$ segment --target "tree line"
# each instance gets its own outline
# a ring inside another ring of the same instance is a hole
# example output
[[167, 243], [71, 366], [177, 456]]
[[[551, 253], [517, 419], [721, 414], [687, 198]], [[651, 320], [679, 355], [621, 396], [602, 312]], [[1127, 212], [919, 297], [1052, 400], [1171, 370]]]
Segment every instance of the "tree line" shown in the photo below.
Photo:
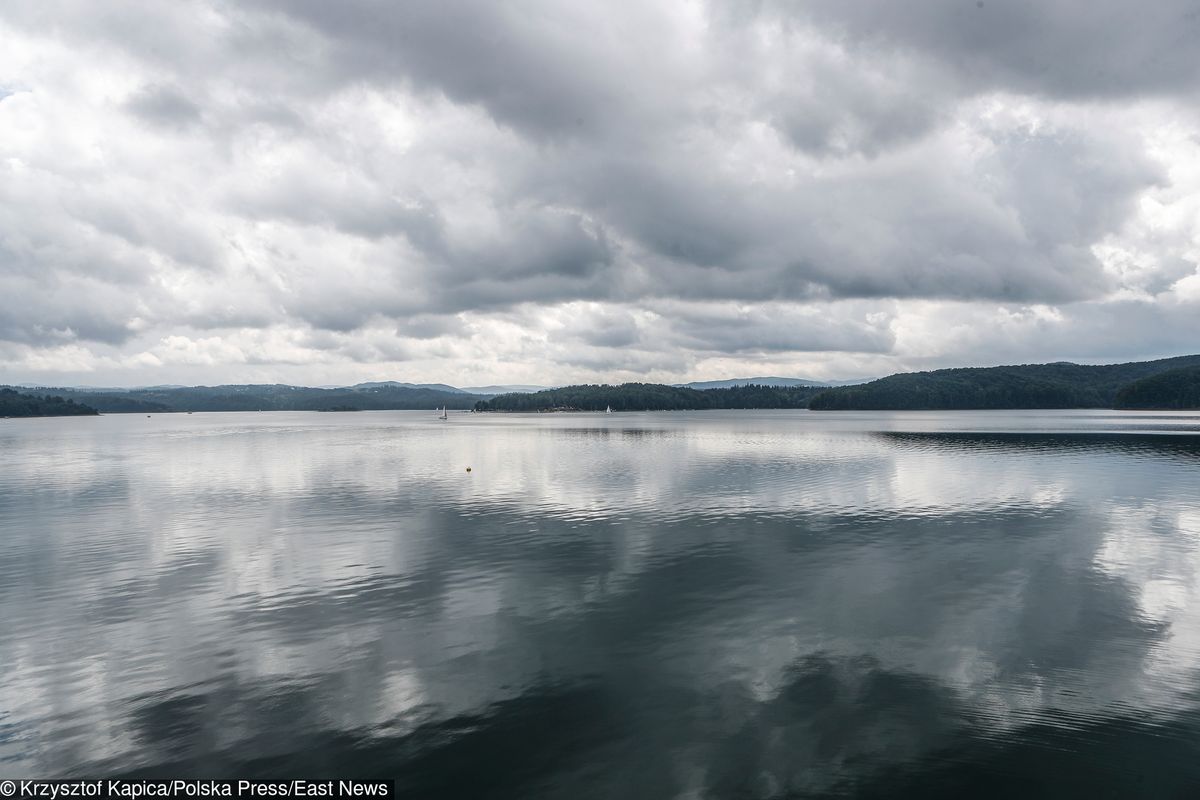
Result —
[[558, 410], [569, 411], [603, 411], [608, 408], [617, 411], [698, 410], [723, 409], [773, 409], [804, 408], [819, 388], [805, 386], [783, 387], [752, 385], [704, 390], [650, 383], [627, 383], [618, 385], [598, 384], [576, 385], [530, 393], [509, 393], [476, 402], [473, 410], [481, 412], [537, 412]]
[[209, 387], [155, 387], [128, 390], [52, 389], [33, 394], [9, 388], [0, 390], [0, 416], [68, 415], [127, 412], [301, 410], [430, 410], [443, 407], [454, 410], [538, 412], [551, 410], [614, 411], [750, 409], [878, 410], [935, 409], [1137, 408], [1200, 408], [1200, 354], [1154, 361], [1092, 366], [1066, 362], [981, 368], [961, 368], [898, 374], [860, 385], [839, 387], [750, 385], [704, 389], [648, 383], [576, 385], [530, 393], [509, 393], [490, 398], [433, 388], [382, 383], [330, 389], [276, 385], [232, 385]]
[[470, 410], [478, 396], [462, 393], [385, 384], [329, 389], [280, 385], [230, 385], [210, 387], [157, 387], [123, 390], [54, 389], [55, 393], [89, 405], [105, 413], [156, 413], [194, 411], [357, 410], [420, 410], [444, 407], [461, 410]]
[[99, 414], [96, 409], [59, 396], [45, 396], [22, 393], [10, 388], [0, 388], [0, 417], [82, 416]]
[[[1173, 370], [1200, 366], [1200, 355], [1153, 361], [1091, 366], [1062, 362], [1058, 363], [977, 368], [962, 368], [898, 374], [860, 385], [827, 389], [812, 397], [810, 408], [817, 410], [903, 410], [1109, 408], [1119, 407], [1118, 394], [1135, 382]], [[1148, 393], [1146, 402], [1157, 402]]]
[[1117, 408], [1137, 409], [1200, 409], [1200, 366], [1171, 370], [1133, 382], [1120, 390], [1117, 395], [1115, 404]]

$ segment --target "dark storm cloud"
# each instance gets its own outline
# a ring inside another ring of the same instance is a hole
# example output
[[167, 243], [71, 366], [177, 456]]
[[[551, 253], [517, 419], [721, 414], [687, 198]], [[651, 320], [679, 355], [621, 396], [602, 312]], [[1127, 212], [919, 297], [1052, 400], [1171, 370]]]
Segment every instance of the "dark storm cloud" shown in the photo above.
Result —
[[772, 122], [794, 147], [817, 156], [848, 156], [858, 154], [874, 156], [893, 147], [918, 139], [932, 131], [945, 115], [945, 110], [938, 105], [939, 97], [918, 87], [884, 86], [865, 90], [842, 70], [835, 67], [825, 67], [812, 76], [813, 90], [796, 97], [785, 95], [772, 102], [769, 108]]
[[[884, 2], [587, 4], [277, 0], [168, 4], [45, 0], [6, 4], [0, 25], [20, 46], [0, 66], [0, 85], [23, 88], [0, 104], [0, 278], [34, 275], [0, 337], [34, 343], [45, 329], [110, 343], [140, 329], [161, 339], [179, 326], [322, 329], [342, 335], [385, 327], [401, 339], [438, 338], [405, 318], [451, 319], [464, 312], [495, 331], [513, 308], [539, 333], [554, 309], [577, 301], [606, 304], [609, 318], [671, 300], [683, 305], [648, 338], [642, 317], [567, 337], [581, 348], [555, 357], [584, 366], [606, 361], [596, 350], [638, 346], [641, 366], [659, 362], [649, 350], [677, 346], [707, 353], [890, 352], [915, 340], [832, 309], [840, 301], [1097, 305], [1128, 292], [1169, 295], [1196, 269], [1191, 228], [1186, 205], [1191, 180], [1175, 153], [1195, 132], [1197, 12], [1178, 0], [1143, 9], [1119, 2]], [[53, 293], [86, 277], [119, 299], [98, 312]], [[739, 317], [743, 304], [820, 309], [827, 317], [773, 319], [768, 309]], [[1101, 262], [1101, 245], [1136, 269]], [[357, 359], [387, 347], [364, 338]]]
[[[503, 284], [528, 280], [536, 282], [557, 278], [573, 282], [587, 279], [612, 261], [613, 254], [603, 229], [589, 224], [577, 213], [541, 208], [491, 208], [496, 220], [486, 230], [427, 244], [422, 248], [427, 255], [440, 261], [449, 268], [436, 275], [448, 294], [474, 291], [482, 285], [501, 295], [508, 293]], [[500, 302], [509, 303], [520, 298], [506, 297]]]
[[[1153, 165], [1128, 153], [1126, 144], [1089, 131], [986, 131], [995, 152], [967, 174], [945, 173], [929, 160], [772, 187], [713, 166], [723, 155], [720, 142], [688, 143], [698, 129], [720, 134], [720, 113], [708, 104], [697, 76], [716, 74], [735, 90], [751, 95], [768, 91], [723, 63], [721, 46], [749, 47], [733, 34], [709, 33], [712, 61], [689, 70], [656, 69], [638, 59], [639, 48], [665, 31], [630, 32], [617, 20], [599, 31], [584, 30], [588, 15], [555, 6], [500, 7], [487, 3], [385, 5], [361, 1], [342, 6], [307, 2], [266, 5], [324, 37], [333, 68], [371, 80], [410, 82], [485, 109], [495, 121], [535, 137], [563, 137], [560, 144], [533, 155], [516, 177], [530, 196], [567, 204], [609, 224], [632, 245], [665, 258], [633, 292], [704, 299], [834, 296], [983, 298], [1055, 302], [1098, 296], [1106, 287], [1090, 247], [1102, 234], [1120, 227], [1138, 193], [1162, 180]], [[931, 133], [961, 90], [944, 78], [917, 87], [886, 79], [889, 64], [913, 81], [934, 75], [899, 56], [867, 55], [859, 62], [824, 55], [784, 64], [788, 83], [811, 84], [815, 89], [772, 96], [761, 108], [792, 144], [817, 155], [876, 154]], [[551, 237], [519, 236], [531, 253], [478, 260], [470, 290], [452, 293], [463, 305], [514, 300], [604, 296], [570, 280], [572, 271], [610, 261], [582, 255], [544, 260], [535, 251], [558, 246]], [[505, 283], [515, 264], [528, 265], [519, 288]], [[614, 30], [631, 35], [625, 47], [613, 43]], [[930, 21], [944, 11], [935, 3], [923, 12]], [[833, 12], [818, 6], [819, 22]]]
[[1194, 95], [1200, 81], [1200, 62], [1194, 56], [1200, 45], [1200, 8], [1189, 0], [1166, 0], [1149, 4], [1117, 0], [982, 0], [926, 0], [914, 3], [896, 3], [885, 0], [815, 0], [801, 4], [770, 4], [774, 11], [842, 32], [863, 49], [892, 47], [941, 61], [967, 85], [1002, 88], [1060, 97], [1087, 98], [1176, 93]]
[[336, 5], [313, 0], [256, 0], [252, 5], [305, 24], [324, 37], [330, 48], [327, 65], [343, 80], [370, 79], [384, 83], [409, 82], [422, 89], [442, 92], [453, 101], [481, 104], [500, 122], [539, 136], [569, 136], [595, 129], [621, 126], [634, 92], [628, 73], [611, 69], [621, 61], [621, 36], [636, 33], [636, 20], [645, 13], [605, 15], [562, 4], [507, 5], [473, 0], [419, 0], [398, 5], [370, 0], [350, 0]]
[[805, 299], [817, 296], [991, 298], [1012, 301], [1066, 301], [1095, 295], [1107, 287], [1089, 247], [1130, 213], [1137, 192], [1162, 180], [1161, 171], [1144, 157], [1122, 151], [1122, 142], [1070, 132], [996, 131], [987, 142], [992, 152], [965, 170], [930, 163], [933, 152], [899, 161], [885, 169], [815, 178], [798, 187], [768, 187], [705, 171], [704, 164], [667, 155], [650, 163], [597, 163], [587, 171], [575, 165], [568, 201], [603, 210], [612, 226], [658, 257], [640, 291], [697, 299]]

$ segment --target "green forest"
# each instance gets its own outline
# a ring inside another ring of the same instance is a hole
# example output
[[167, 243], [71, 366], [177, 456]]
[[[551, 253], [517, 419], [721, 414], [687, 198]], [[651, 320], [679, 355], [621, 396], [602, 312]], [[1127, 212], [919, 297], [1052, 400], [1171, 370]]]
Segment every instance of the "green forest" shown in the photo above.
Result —
[[96, 415], [98, 411], [94, 408], [57, 396], [42, 396], [23, 393], [7, 388], [0, 388], [0, 418], [27, 417]]
[[[1200, 356], [1194, 355], [1154, 361], [1092, 366], [1062, 362], [1049, 364], [950, 369], [894, 375], [864, 384], [824, 390], [813, 397], [809, 407], [815, 410], [906, 410], [1112, 408], [1117, 405], [1118, 393], [1137, 381], [1180, 368], [1200, 366]], [[1168, 405], [1147, 405], [1142, 407], [1180, 407]]]
[[464, 393], [389, 384], [364, 384], [353, 387], [327, 389], [281, 385], [232, 385], [209, 387], [160, 387], [124, 390], [55, 389], [49, 391], [92, 407], [104, 413], [154, 413], [196, 411], [357, 410], [415, 410], [441, 408], [466, 410], [472, 407], [479, 396]]
[[1126, 409], [1200, 409], [1200, 367], [1188, 367], [1168, 371], [1133, 382], [1120, 390], [1116, 396], [1115, 407]]
[[702, 390], [658, 384], [627, 383], [619, 385], [577, 385], [531, 393], [505, 394], [477, 402], [473, 408], [479, 412], [602, 411], [610, 407], [614, 411], [741, 409], [787, 409], [806, 408], [809, 400], [821, 388], [805, 386], [780, 387], [751, 385], [727, 388]]
[[888, 410], [1110, 408], [1200, 408], [1200, 354], [1153, 361], [1093, 366], [1065, 362], [980, 368], [961, 368], [898, 374], [859, 385], [837, 387], [748, 385], [706, 389], [645, 383], [575, 385], [531, 393], [511, 393], [490, 397], [435, 387], [390, 382], [361, 384], [342, 388], [316, 388], [281, 385], [238, 385], [128, 389], [40, 389], [36, 395], [5, 388], [0, 396], [0, 417], [108, 413], [152, 413], [198, 411], [318, 411], [471, 409], [482, 412], [605, 411], [755, 409]]

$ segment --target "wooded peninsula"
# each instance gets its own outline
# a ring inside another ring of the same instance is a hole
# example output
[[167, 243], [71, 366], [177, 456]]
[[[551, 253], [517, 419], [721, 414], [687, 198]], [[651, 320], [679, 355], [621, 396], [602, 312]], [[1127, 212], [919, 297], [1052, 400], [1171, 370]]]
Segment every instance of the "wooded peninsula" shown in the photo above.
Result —
[[93, 408], [59, 396], [44, 396], [20, 393], [10, 388], [0, 388], [0, 418], [96, 415], [100, 412]]

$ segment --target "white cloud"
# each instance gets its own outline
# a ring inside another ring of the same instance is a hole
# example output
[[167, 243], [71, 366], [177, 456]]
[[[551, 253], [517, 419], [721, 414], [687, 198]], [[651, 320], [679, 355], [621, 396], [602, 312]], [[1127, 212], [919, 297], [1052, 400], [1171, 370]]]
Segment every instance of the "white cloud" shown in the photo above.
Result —
[[[1196, 350], [1200, 257], [1200, 129], [1195, 62], [1174, 31], [1189, 24], [1167, 3], [1115, 51], [1099, 44], [1124, 25], [1120, 9], [1091, 9], [1085, 31], [1064, 23], [1076, 10], [1070, 0], [955, 15], [941, 0], [925, 0], [900, 20], [887, 8], [817, 3], [796, 9], [682, 2], [652, 7], [463, 4], [275, 3], [92, 4], [41, 0], [6, 4], [0, 19], [0, 341], [8, 354], [0, 379], [126, 383], [257, 380], [323, 383], [381, 377], [470, 383], [723, 377], [754, 371], [847, 378], [925, 366], [1165, 355]], [[1006, 39], [997, 32], [1021, 24], [1040, 31], [1034, 39]]]

